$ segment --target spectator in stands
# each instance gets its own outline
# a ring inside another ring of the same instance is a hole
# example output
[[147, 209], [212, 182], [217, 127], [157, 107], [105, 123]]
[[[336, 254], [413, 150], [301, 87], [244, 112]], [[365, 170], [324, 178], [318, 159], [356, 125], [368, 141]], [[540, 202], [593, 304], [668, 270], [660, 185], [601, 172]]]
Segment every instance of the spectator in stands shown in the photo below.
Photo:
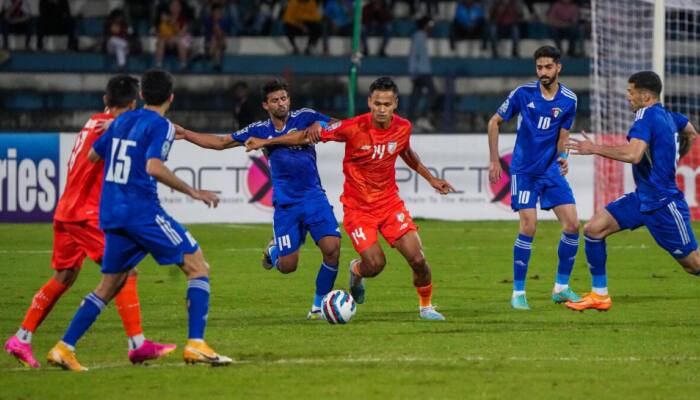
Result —
[[133, 27], [137, 36], [142, 35], [144, 36], [148, 34], [153, 20], [154, 0], [124, 0], [124, 9], [127, 26]]
[[244, 27], [243, 21], [241, 17], [242, 13], [242, 8], [239, 0], [231, 0], [227, 1], [223, 0], [220, 3], [222, 7], [222, 11], [225, 17], [229, 22], [229, 28], [228, 33], [233, 36], [236, 36], [243, 33]]
[[105, 22], [104, 29], [104, 50], [109, 54], [115, 55], [117, 63], [118, 69], [123, 72], [126, 69], [127, 57], [129, 53], [128, 28], [124, 12], [120, 9], [115, 9], [110, 14]]
[[68, 49], [74, 51], [78, 51], [78, 41], [75, 20], [71, 14], [68, 0], [40, 0], [39, 7], [39, 15], [37, 31], [37, 49], [43, 50], [43, 38], [47, 35], [66, 35], [68, 38]]
[[433, 82], [431, 62], [427, 45], [429, 35], [433, 28], [434, 24], [433, 20], [429, 16], [425, 16], [417, 21], [418, 30], [412, 35], [408, 64], [408, 69], [412, 80], [413, 86], [409, 101], [408, 118], [412, 121], [415, 117], [415, 112], [419, 99], [425, 94], [426, 100], [426, 107], [420, 115], [419, 119], [415, 121], [415, 127], [421, 130], [428, 131], [434, 131], [434, 128], [427, 117], [430, 109], [432, 108], [436, 94], [435, 86]]
[[396, 4], [400, 2], [404, 3], [408, 6], [409, 10], [409, 15], [414, 16], [412, 15], [416, 15], [417, 7], [418, 0], [391, 0], [390, 7], [393, 13], [394, 9], [395, 11]]
[[578, 51], [583, 32], [583, 28], [580, 22], [581, 11], [578, 5], [571, 0], [558, 0], [552, 5], [547, 14], [547, 22], [552, 32], [553, 38], [558, 49], [563, 52], [562, 43], [562, 39], [567, 39], [568, 43], [567, 55], [571, 56], [576, 56], [583, 53]]
[[346, 36], [352, 34], [352, 12], [351, 3], [346, 0], [325, 0], [323, 8], [323, 53], [327, 55], [329, 52], [329, 47], [328, 38], [332, 35], [341, 35]]
[[237, 129], [242, 129], [254, 122], [258, 121], [259, 111], [260, 107], [259, 102], [254, 101], [251, 97], [249, 87], [245, 81], [237, 81], [233, 87], [233, 115], [238, 124]]
[[230, 31], [231, 25], [229, 18], [225, 15], [223, 6], [215, 2], [211, 7], [204, 21], [205, 45], [215, 71], [220, 72], [223, 55], [226, 48], [228, 31]]
[[485, 19], [485, 14], [482, 5], [472, 0], [460, 0], [456, 6], [454, 19], [450, 28], [450, 49], [454, 52], [456, 49], [456, 42], [461, 40], [470, 39], [484, 39], [483, 34], [483, 30]]
[[160, 11], [159, 20], [156, 32], [157, 36], [155, 56], [155, 64], [158, 68], [162, 66], [166, 50], [176, 49], [180, 63], [180, 71], [186, 70], [188, 61], [190, 46], [191, 48], [192, 40], [189, 30], [190, 21], [185, 15], [183, 11], [183, 6], [180, 0], [172, 0], [169, 4], [167, 12]]
[[28, 0], [3, 0], [2, 5], [0, 23], [0, 27], [2, 31], [4, 50], [9, 50], [9, 41], [8, 34], [25, 34], [25, 49], [29, 50], [32, 31], [31, 11]]
[[367, 38], [369, 35], [382, 37], [382, 41], [378, 53], [380, 57], [386, 57], [386, 49], [391, 33], [391, 23], [393, 18], [391, 10], [387, 6], [384, 0], [372, 0], [362, 8], [362, 30], [361, 34], [362, 44], [362, 52], [366, 57], [369, 53], [367, 43]]
[[500, 37], [510, 37], [512, 40], [512, 46], [511, 55], [516, 58], [519, 57], [520, 23], [523, 16], [523, 4], [521, 0], [494, 0], [490, 5], [488, 14], [489, 26], [489, 35], [492, 51], [492, 55], [495, 59], [499, 57], [498, 45]]
[[315, 47], [322, 34], [321, 15], [318, 2], [315, 0], [288, 0], [283, 16], [284, 27], [286, 35], [292, 46], [294, 54], [298, 54], [299, 51], [295, 41], [295, 36], [308, 35], [308, 40], [305, 54], [311, 54], [311, 50]]
[[[241, 16], [242, 29], [242, 33], [249, 35], [269, 35], [271, 31], [273, 22], [273, 10], [277, 0], [254, 0], [246, 7], [248, 8], [240, 7], [238, 9]], [[230, 12], [233, 16], [233, 11]]]

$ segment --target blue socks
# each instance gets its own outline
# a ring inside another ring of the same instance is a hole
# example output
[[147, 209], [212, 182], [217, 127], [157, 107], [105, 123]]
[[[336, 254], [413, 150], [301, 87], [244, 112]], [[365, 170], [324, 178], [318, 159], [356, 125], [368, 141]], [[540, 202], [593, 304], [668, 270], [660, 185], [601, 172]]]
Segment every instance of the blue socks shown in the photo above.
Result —
[[107, 304], [105, 302], [92, 292], [86, 296], [78, 309], [62, 339], [63, 342], [74, 348], [77, 342], [87, 331]]
[[559, 260], [556, 279], [556, 283], [560, 285], [568, 285], [570, 276], [574, 266], [575, 258], [578, 248], [579, 233], [572, 233], [562, 232], [562, 234], [558, 249], [558, 256]]
[[526, 280], [528, 266], [531, 254], [531, 250], [533, 238], [519, 233], [514, 245], [514, 262], [513, 266], [514, 274], [514, 282], [513, 290], [517, 292], [525, 291], [525, 278]]
[[279, 247], [276, 244], [269, 247], [268, 250], [272, 264], [275, 269], [278, 269]]
[[200, 277], [189, 280], [187, 294], [189, 321], [188, 325], [189, 329], [188, 339], [203, 339], [207, 320], [209, 304], [210, 290], [209, 277]]
[[585, 237], [585, 250], [588, 264], [592, 277], [592, 286], [593, 292], [603, 295], [607, 295], [607, 286], [606, 263], [607, 256], [606, 249], [606, 244], [604, 239], [596, 239], [586, 236]]
[[332, 266], [323, 262], [317, 275], [316, 282], [316, 290], [313, 304], [314, 308], [321, 308], [322, 298], [332, 290], [338, 273], [338, 266]]

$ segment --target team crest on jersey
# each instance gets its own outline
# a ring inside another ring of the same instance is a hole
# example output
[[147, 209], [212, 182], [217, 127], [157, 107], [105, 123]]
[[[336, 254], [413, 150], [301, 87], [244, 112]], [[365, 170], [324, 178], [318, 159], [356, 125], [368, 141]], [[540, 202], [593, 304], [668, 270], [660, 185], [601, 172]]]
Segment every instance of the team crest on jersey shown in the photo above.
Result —
[[397, 213], [396, 217], [399, 222], [404, 222], [405, 218], [405, 214], [402, 212], [398, 212], [400, 213]]
[[326, 126], [325, 130], [328, 131], [329, 131], [333, 130], [337, 128], [341, 125], [342, 121], [338, 121]]
[[387, 149], [390, 154], [393, 154], [397, 147], [397, 142], [388, 142]]
[[552, 114], [554, 118], [556, 118], [562, 113], [562, 109], [558, 107], [554, 107], [556, 108], [552, 108]]

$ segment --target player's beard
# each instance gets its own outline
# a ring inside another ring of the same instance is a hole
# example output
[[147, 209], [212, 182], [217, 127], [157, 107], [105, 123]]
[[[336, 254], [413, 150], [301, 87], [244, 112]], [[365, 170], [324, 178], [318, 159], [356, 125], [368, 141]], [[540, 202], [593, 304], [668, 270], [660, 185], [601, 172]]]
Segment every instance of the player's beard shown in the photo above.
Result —
[[289, 114], [289, 110], [286, 108], [282, 109], [280, 109], [276, 110], [272, 113], [274, 117], [281, 120], [285, 120], [288, 116]]
[[[555, 74], [553, 77], [545, 76], [540, 77], [539, 79], [543, 86], [547, 88], [549, 88], [552, 84], [556, 82], [558, 78], [558, 74]], [[546, 79], [546, 83], [545, 81]]]

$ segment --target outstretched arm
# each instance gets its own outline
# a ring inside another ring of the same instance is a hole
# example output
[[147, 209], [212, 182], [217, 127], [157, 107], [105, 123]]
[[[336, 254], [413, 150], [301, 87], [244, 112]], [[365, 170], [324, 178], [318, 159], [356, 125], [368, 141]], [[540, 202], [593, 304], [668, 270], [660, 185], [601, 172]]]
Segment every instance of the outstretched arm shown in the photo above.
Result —
[[176, 139], [184, 139], [203, 148], [221, 150], [242, 146], [240, 142], [236, 141], [228, 135], [224, 136], [195, 132], [184, 128], [178, 125], [175, 125], [176, 129]]
[[218, 196], [213, 192], [205, 190], [197, 190], [193, 188], [176, 176], [172, 171], [167, 168], [161, 159], [157, 158], [148, 159], [146, 167], [147, 173], [157, 179], [158, 181], [175, 190], [188, 195], [194, 199], [203, 201], [208, 206], [217, 207], [219, 200]]
[[694, 142], [697, 138], [698, 134], [693, 125], [689, 121], [685, 128], [680, 133], [679, 153], [679, 157], [685, 156], [690, 150]]
[[291, 146], [310, 144], [311, 142], [307, 136], [305, 131], [297, 131], [277, 137], [265, 139], [254, 137], [249, 138], [245, 143], [246, 151], [258, 150], [263, 147], [272, 145]]
[[499, 128], [504, 120], [500, 115], [496, 113], [491, 118], [488, 123], [488, 133], [489, 155], [490, 160], [489, 165], [489, 179], [491, 183], [496, 183], [500, 181], [501, 177], [501, 169], [498, 145]]
[[596, 144], [592, 142], [585, 132], [582, 132], [584, 139], [582, 140], [571, 138], [566, 148], [573, 150], [575, 155], [588, 155], [595, 154], [607, 158], [628, 163], [635, 164], [639, 163], [642, 159], [647, 148], [647, 142], [636, 138], [632, 138], [629, 143], [619, 146], [612, 146]]
[[424, 178], [434, 188], [441, 194], [447, 194], [451, 192], [455, 192], [455, 190], [448, 181], [434, 177], [430, 171], [421, 161], [417, 153], [409, 146], [400, 154], [400, 155], [406, 164]]

